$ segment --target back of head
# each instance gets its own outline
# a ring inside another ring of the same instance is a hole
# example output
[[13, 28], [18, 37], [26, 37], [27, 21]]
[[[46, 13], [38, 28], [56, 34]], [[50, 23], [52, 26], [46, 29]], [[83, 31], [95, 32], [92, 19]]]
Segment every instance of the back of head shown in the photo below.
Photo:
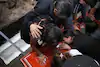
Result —
[[42, 33], [41, 39], [45, 42], [49, 44], [53, 44], [58, 45], [56, 44], [60, 41], [62, 41], [63, 35], [63, 34], [59, 27], [58, 28], [55, 24], [48, 22], [43, 21], [45, 22], [41, 25], [44, 25], [44, 29], [42, 31], [43, 35]]
[[100, 67], [99, 63], [90, 57], [88, 56], [83, 55], [79, 56], [76, 56], [69, 59], [65, 61], [64, 65], [61, 67]]
[[55, 8], [57, 9], [57, 16], [61, 18], [65, 18], [70, 16], [72, 12], [72, 2], [69, 0], [57, 0], [54, 7]]
[[[59, 29], [56, 25], [54, 25], [51, 23], [50, 22], [47, 26], [48, 33], [46, 33], [46, 36], [45, 41], [52, 44], [57, 45], [58, 42], [62, 41], [63, 35], [61, 29], [60, 31], [60, 27]], [[51, 28], [50, 26], [51, 24]]]

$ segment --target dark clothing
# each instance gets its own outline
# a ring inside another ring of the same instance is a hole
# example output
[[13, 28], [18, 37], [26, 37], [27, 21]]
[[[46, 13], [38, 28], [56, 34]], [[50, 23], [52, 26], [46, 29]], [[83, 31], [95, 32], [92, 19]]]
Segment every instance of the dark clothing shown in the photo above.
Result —
[[38, 16], [42, 18], [46, 18], [50, 15], [51, 17], [53, 10], [52, 12], [53, 8], [52, 6], [53, 2], [52, 0], [38, 0], [38, 1], [35, 7], [34, 6], [34, 10], [30, 12], [26, 15], [24, 19], [24, 23], [28, 24], [28, 28], [29, 27], [31, 23], [35, 22], [39, 22], [40, 20], [38, 17]]
[[[100, 0], [84, 0], [86, 3], [87, 4], [93, 8], [93, 6], [94, 8], [97, 3], [98, 2], [100, 1]], [[98, 7], [99, 7], [99, 6], [98, 5]]]
[[74, 7], [73, 14], [76, 15], [80, 12], [82, 13], [80, 14], [82, 14], [80, 19], [82, 20], [77, 22], [84, 22], [86, 17], [86, 5], [85, 4], [81, 4], [80, 1], [81, 0], [76, 0], [78, 1], [74, 2]]
[[87, 56], [83, 55], [81, 56], [75, 56], [69, 59], [67, 59], [62, 67], [99, 67], [99, 65], [94, 61], [95, 60]]
[[[27, 40], [29, 40], [29, 39], [27, 39], [27, 38], [29, 38], [29, 35], [26, 34], [29, 34], [30, 30], [29, 30], [30, 27], [29, 26], [30, 26], [30, 24], [34, 23], [34, 22], [39, 22], [40, 21], [40, 19], [43, 19], [44, 17], [46, 20], [47, 18], [51, 18], [53, 21], [52, 22], [56, 24], [58, 19], [59, 19], [55, 17], [53, 11], [54, 7], [53, 7], [54, 5], [53, 5], [53, 0], [38, 0], [33, 12], [33, 10], [29, 12], [24, 18], [24, 21], [23, 23], [25, 28], [23, 33], [24, 33], [24, 36], [23, 35], [21, 35], [23, 38], [21, 38], [25, 40], [24, 38], [26, 37]], [[71, 21], [69, 21], [70, 20], [70, 18], [68, 18], [68, 21], [66, 21], [66, 23], [64, 25], [66, 29], [68, 27], [69, 30], [73, 30], [73, 23], [71, 22], [73, 20], [71, 19]], [[73, 0], [68, 0], [68, 3], [69, 1], [72, 1], [71, 3], [73, 2]], [[66, 18], [67, 19], [67, 18]], [[69, 21], [69, 22], [68, 22]], [[27, 37], [26, 36], [27, 36]]]
[[100, 8], [98, 8], [95, 13], [95, 16], [96, 20], [100, 20]]
[[[52, 6], [53, 2], [52, 0], [38, 0], [38, 1], [35, 7], [34, 6], [34, 10], [30, 11], [29, 13], [24, 16], [23, 26], [21, 32], [21, 37], [26, 43], [30, 43], [30, 35], [29, 37], [30, 29], [30, 24], [34, 23], [35, 21], [35, 23], [39, 22], [42, 18], [46, 18], [46, 20], [49, 16], [50, 14], [50, 17], [53, 13], [52, 9], [53, 11], [53, 4]], [[53, 17], [53, 16], [52, 15], [52, 17]]]
[[61, 58], [54, 56], [53, 59], [53, 63], [52, 61], [51, 67], [100, 67], [98, 62], [92, 58], [88, 56], [84, 55], [76, 55], [78, 56], [74, 56], [66, 59], [67, 60], [62, 60]]
[[[54, 6], [53, 8], [54, 3], [53, 5], [53, 0], [38, 0], [38, 1], [34, 9], [34, 11], [29, 12], [25, 17], [24, 22], [27, 26], [28, 24], [28, 28], [29, 26], [32, 22], [38, 22], [40, 20], [36, 17], [38, 16], [42, 18], [47, 18], [48, 16], [52, 18], [54, 21], [54, 23], [58, 23], [56, 21], [58, 18], [55, 17], [53, 11]], [[72, 5], [74, 1], [74, 0], [65, 0], [69, 3], [69, 1]], [[72, 22], [71, 25], [70, 22], [67, 21], [66, 24], [68, 23], [68, 26], [69, 24], [72, 26]], [[36, 14], [37, 12], [38, 14], [39, 15]], [[75, 1], [75, 2], [76, 2], [77, 1]], [[73, 7], [74, 7], [74, 6], [73, 5]], [[72, 7], [72, 9], [73, 9], [73, 8]], [[67, 18], [66, 17], [66, 19], [67, 19]], [[69, 27], [70, 27], [71, 26], [69, 26]]]
[[73, 43], [72, 48], [76, 48], [77, 49], [82, 53], [87, 55], [95, 59], [100, 63], [100, 31], [98, 28], [95, 33], [92, 34], [92, 36], [84, 35], [82, 34], [75, 37]]

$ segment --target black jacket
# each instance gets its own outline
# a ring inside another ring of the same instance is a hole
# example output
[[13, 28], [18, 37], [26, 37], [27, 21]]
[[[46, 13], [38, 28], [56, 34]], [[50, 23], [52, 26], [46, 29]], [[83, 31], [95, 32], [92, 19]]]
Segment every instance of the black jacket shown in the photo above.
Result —
[[[30, 40], [29, 37], [30, 28], [29, 30], [30, 23], [31, 24], [34, 22], [38, 22], [41, 20], [37, 17], [43, 18], [47, 18], [46, 19], [51, 17], [52, 20], [53, 18], [53, 23], [55, 23], [57, 19], [56, 18], [54, 15], [53, 11], [54, 5], [53, 3], [55, 2], [52, 0], [38, 0], [36, 5], [34, 9], [34, 12], [33, 10], [28, 13], [24, 18], [23, 26], [24, 26], [22, 29], [21, 34], [22, 40], [23, 38], [25, 42], [26, 41], [28, 44]], [[68, 25], [65, 27], [70, 26], [67, 28], [72, 30], [70, 24], [67, 24], [69, 25], [65, 24], [66, 25]], [[66, 0], [68, 1], [72, 1], [73, 3], [73, 0]], [[67, 23], [67, 22], [66, 21], [66, 23]]]
[[53, 4], [52, 6], [53, 2], [53, 0], [38, 0], [36, 6], [35, 5], [34, 10], [31, 11], [24, 16], [23, 27], [22, 25], [21, 33], [21, 37], [26, 43], [30, 43], [30, 36], [29, 35], [30, 31], [29, 27], [31, 23], [32, 24], [34, 22], [38, 22], [41, 20], [37, 17], [39, 16], [42, 20], [42, 18], [47, 18], [53, 14], [53, 10], [52, 12], [53, 8]]
[[72, 48], [76, 48], [78, 50], [82, 53], [87, 55], [95, 59], [100, 63], [100, 29], [97, 29], [91, 36], [85, 35], [82, 34], [77, 36], [74, 38]]
[[93, 59], [87, 56], [83, 55], [81, 56], [75, 56], [69, 59], [67, 59], [62, 67], [100, 67], [98, 64], [99, 63], [95, 63], [97, 62]]

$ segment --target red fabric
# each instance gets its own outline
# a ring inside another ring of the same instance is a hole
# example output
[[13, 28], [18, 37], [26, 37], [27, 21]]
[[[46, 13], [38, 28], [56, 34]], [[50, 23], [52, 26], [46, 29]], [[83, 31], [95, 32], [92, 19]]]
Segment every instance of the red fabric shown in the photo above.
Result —
[[[24, 60], [27, 57], [27, 59], [29, 63], [32, 67], [50, 67], [53, 56], [53, 50], [56, 48], [53, 46], [52, 45], [45, 46], [40, 48], [38, 48], [44, 55], [48, 57], [47, 61], [45, 65], [41, 66], [37, 61], [38, 61], [38, 56], [37, 55], [36, 52], [33, 51], [29, 53], [28, 54], [21, 58], [21, 62], [24, 64], [25, 67], [29, 67], [26, 62]], [[31, 44], [31, 47], [35, 47], [36, 46], [36, 40], [34, 40], [31, 38], [30, 40], [32, 41], [30, 43]], [[27, 57], [28, 55], [29, 57]], [[34, 49], [33, 49], [34, 50]], [[30, 55], [30, 56], [29, 55]]]
[[[30, 65], [31, 67], [51, 67], [50, 59], [51, 57], [48, 57], [47, 61], [46, 61], [46, 64], [43, 65], [39, 64], [39, 62], [38, 62], [38, 58], [35, 52], [31, 52], [29, 53], [20, 59], [21, 61], [24, 64], [24, 67], [29, 67]], [[26, 58], [27, 62], [25, 61]], [[27, 62], [29, 62], [27, 63]]]
[[[36, 52], [33, 51], [29, 53], [20, 59], [23, 64], [25, 67], [29, 67], [29, 63], [31, 66], [32, 67], [51, 67], [51, 63], [53, 56], [54, 52], [53, 52], [55, 48], [54, 46], [50, 45], [42, 47], [39, 49], [44, 55], [46, 55], [48, 57], [45, 65], [43, 65], [39, 64], [38, 60], [38, 56], [37, 56]], [[34, 40], [34, 43], [31, 42], [31, 46], [36, 44]], [[66, 50], [59, 50], [62, 52], [66, 52]], [[27, 62], [25, 61], [25, 57], [28, 62], [28, 65]]]
[[[55, 46], [51, 45], [46, 45], [48, 46], [44, 46], [40, 48], [38, 48], [41, 52], [47, 56], [52, 56], [53, 55], [53, 51], [55, 48]], [[36, 47], [37, 41], [36, 40], [32, 40], [31, 38], [31, 43], [30, 43], [32, 48], [35, 47]], [[33, 48], [33, 50], [34, 50], [34, 49]]]

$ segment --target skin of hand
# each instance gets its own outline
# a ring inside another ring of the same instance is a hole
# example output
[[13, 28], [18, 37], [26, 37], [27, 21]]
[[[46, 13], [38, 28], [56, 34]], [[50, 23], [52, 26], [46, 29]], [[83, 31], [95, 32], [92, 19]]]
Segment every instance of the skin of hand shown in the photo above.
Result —
[[41, 65], [45, 65], [46, 64], [47, 56], [43, 55], [40, 55], [38, 58], [40, 59], [38, 60]]
[[91, 20], [95, 20], [94, 14], [96, 10], [96, 8], [91, 8], [91, 9], [88, 16]]
[[33, 38], [37, 38], [40, 37], [41, 33], [42, 34], [40, 30], [41, 29], [42, 29], [44, 28], [40, 26], [35, 23], [33, 24], [31, 24], [30, 27], [30, 31]]
[[96, 10], [96, 8], [91, 8], [90, 13], [88, 13], [93, 15], [94, 15], [94, 14]]
[[79, 23], [77, 22], [78, 23], [74, 23], [74, 30], [79, 30], [80, 32], [80, 29], [78, 27]]

